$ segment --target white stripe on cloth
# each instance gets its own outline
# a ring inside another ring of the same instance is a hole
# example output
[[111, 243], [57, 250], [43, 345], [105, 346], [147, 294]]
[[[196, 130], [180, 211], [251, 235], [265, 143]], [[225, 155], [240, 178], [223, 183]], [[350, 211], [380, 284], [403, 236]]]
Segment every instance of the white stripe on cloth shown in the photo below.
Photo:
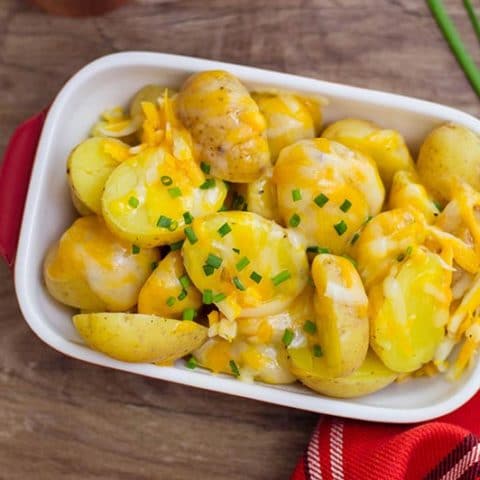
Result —
[[322, 480], [322, 476], [321, 469], [320, 460], [319, 437], [320, 427], [324, 417], [320, 417], [320, 420], [319, 420], [307, 449], [307, 457], [308, 467], [310, 474], [311, 480]]
[[333, 419], [330, 431], [330, 459], [332, 476], [333, 480], [344, 480], [343, 461], [343, 427], [344, 425], [342, 421], [337, 419]]
[[477, 444], [458, 461], [447, 473], [442, 476], [440, 480], [456, 480], [462, 476], [471, 466], [480, 461], [480, 444]]

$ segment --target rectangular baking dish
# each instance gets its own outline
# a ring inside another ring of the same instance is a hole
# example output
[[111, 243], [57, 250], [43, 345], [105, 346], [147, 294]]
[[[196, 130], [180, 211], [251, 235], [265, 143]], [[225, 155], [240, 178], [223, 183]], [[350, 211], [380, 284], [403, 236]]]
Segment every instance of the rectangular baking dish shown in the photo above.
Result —
[[[478, 391], [480, 384], [480, 363], [476, 363], [458, 382], [450, 383], [442, 377], [418, 379], [401, 384], [395, 384], [378, 393], [358, 399], [341, 400], [320, 396], [298, 385], [282, 386], [243, 383], [225, 375], [213, 375], [200, 369], [193, 371], [187, 369], [182, 361], [171, 367], [159, 367], [149, 364], [128, 364], [107, 357], [84, 346], [71, 323], [71, 310], [56, 303], [47, 293], [42, 280], [42, 263], [47, 248], [71, 223], [75, 215], [70, 199], [65, 173], [67, 156], [72, 148], [87, 136], [91, 126], [105, 108], [125, 103], [136, 90], [149, 82], [177, 88], [190, 73], [203, 70], [224, 69], [236, 75], [250, 88], [273, 88], [326, 96], [330, 103], [325, 109], [325, 123], [347, 116], [365, 118], [399, 131], [405, 136], [414, 153], [422, 139], [434, 126], [446, 121], [454, 121], [480, 133], [480, 121], [460, 111], [444, 106], [407, 97], [259, 69], [194, 58], [148, 52], [127, 52], [105, 56], [87, 65], [72, 77], [61, 90], [49, 110], [38, 144], [25, 205], [15, 265], [15, 287], [21, 309], [32, 330], [47, 344], [66, 355], [91, 363], [169, 381], [310, 411], [367, 420], [400, 423], [417, 422], [441, 416], [461, 406]], [[6, 178], [11, 185], [22, 182], [21, 178]], [[8, 165], [1, 174], [5, 177], [8, 173]], [[15, 152], [15, 144], [6, 151]]]

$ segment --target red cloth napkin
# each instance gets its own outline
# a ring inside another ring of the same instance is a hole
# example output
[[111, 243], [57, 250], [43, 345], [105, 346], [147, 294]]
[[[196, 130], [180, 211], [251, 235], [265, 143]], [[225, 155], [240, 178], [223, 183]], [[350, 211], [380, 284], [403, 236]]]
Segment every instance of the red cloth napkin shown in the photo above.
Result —
[[326, 416], [321, 416], [306, 451], [299, 461], [290, 480], [421, 480], [471, 480], [480, 479], [480, 394], [477, 395], [461, 408], [450, 414], [428, 423], [412, 425], [403, 425], [372, 423]]

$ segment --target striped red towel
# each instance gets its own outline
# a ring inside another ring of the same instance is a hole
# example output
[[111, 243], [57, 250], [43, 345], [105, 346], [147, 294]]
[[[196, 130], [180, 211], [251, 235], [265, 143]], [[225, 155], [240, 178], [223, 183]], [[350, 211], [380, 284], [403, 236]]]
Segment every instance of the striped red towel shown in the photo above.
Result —
[[378, 424], [325, 416], [321, 416], [305, 453], [299, 461], [290, 480], [421, 480], [471, 480], [480, 479], [480, 394], [473, 398], [461, 409], [431, 422], [415, 425]]

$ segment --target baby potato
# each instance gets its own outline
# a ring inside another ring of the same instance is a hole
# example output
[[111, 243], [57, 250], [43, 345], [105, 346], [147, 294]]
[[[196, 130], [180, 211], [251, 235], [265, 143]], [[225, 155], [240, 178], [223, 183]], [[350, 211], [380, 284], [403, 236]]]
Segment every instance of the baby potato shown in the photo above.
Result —
[[170, 318], [181, 318], [183, 313], [187, 309], [192, 308], [196, 310], [200, 308], [202, 304], [202, 298], [200, 293], [191, 283], [186, 274], [182, 257], [180, 251], [172, 251], [159, 263], [140, 291], [138, 301], [137, 313], [148, 314], [153, 314]]
[[477, 134], [465, 127], [450, 122], [434, 129], [426, 138], [421, 146], [417, 161], [418, 172], [423, 182], [436, 198], [446, 202], [452, 198], [453, 189], [459, 181], [469, 183], [475, 190], [480, 190], [480, 139]]
[[236, 183], [245, 183], [253, 181], [261, 177], [271, 164], [266, 135], [266, 122], [259, 109], [247, 90], [236, 77], [225, 71], [207, 71], [194, 74], [185, 81], [178, 95], [176, 104], [179, 118], [191, 133], [196, 144], [200, 160], [209, 165], [213, 176]]
[[180, 321], [151, 315], [120, 313], [94, 313], [92, 314], [81, 314], [73, 316], [73, 322], [77, 330], [84, 340], [90, 347], [118, 360], [128, 362], [153, 362], [170, 363], [186, 355], [199, 347], [207, 339], [207, 328], [191, 321]]
[[211, 178], [207, 180], [201, 170], [190, 155], [189, 147], [183, 144], [184, 154], [177, 153], [173, 154], [164, 146], [149, 147], [125, 161], [115, 169], [106, 182], [102, 200], [102, 212], [108, 226], [115, 234], [140, 246], [149, 247], [169, 244], [184, 238], [184, 228], [190, 216], [196, 217], [217, 211], [222, 205], [227, 193], [225, 182]]
[[368, 300], [361, 279], [352, 263], [346, 258], [328, 254], [322, 254], [315, 257], [312, 266], [312, 275], [316, 290], [314, 300], [315, 316], [319, 342], [325, 361], [326, 368], [331, 377], [347, 376], [363, 364], [368, 348], [369, 342]]
[[93, 137], [84, 141], [73, 150], [68, 159], [67, 168], [68, 179], [75, 205], [81, 214], [86, 215], [93, 212], [97, 214], [101, 214], [101, 199], [106, 180], [117, 166], [129, 156], [129, 146], [119, 140], [109, 138]]
[[440, 257], [422, 247], [414, 247], [409, 255], [392, 267], [387, 277], [369, 291], [370, 319], [370, 343], [373, 349], [388, 368], [397, 372], [412, 372], [433, 359], [436, 349], [444, 337], [445, 329], [449, 316], [449, 309], [451, 298], [450, 284], [452, 275]]
[[365, 120], [348, 118], [336, 122], [327, 127], [321, 136], [338, 142], [348, 147], [361, 152], [366, 155], [370, 156], [375, 162], [378, 168], [379, 174], [387, 189], [389, 189], [393, 179], [394, 174], [399, 170], [414, 172], [414, 164], [404, 139], [397, 131], [382, 129], [372, 122]]
[[218, 213], [194, 219], [191, 232], [184, 244], [182, 250], [186, 270], [196, 287], [203, 292], [209, 291], [215, 304], [228, 319], [243, 317], [271, 315], [281, 311], [303, 290], [308, 278], [308, 265], [304, 244], [300, 242], [295, 234], [253, 213], [233, 211]]
[[114, 107], [114, 108], [107, 110], [102, 113], [101, 118], [94, 126], [90, 132], [91, 136], [98, 137], [96, 136], [102, 137], [122, 139], [126, 143], [130, 144], [136, 140], [135, 134], [141, 126], [142, 118], [138, 116], [139, 117], [132, 118], [127, 115], [121, 107]]
[[435, 219], [440, 213], [439, 207], [429, 194], [423, 185], [418, 182], [415, 173], [401, 170], [394, 175], [390, 192], [388, 205], [389, 209], [413, 207], [424, 215], [427, 223], [433, 223]]
[[317, 111], [318, 118], [313, 119], [312, 112], [308, 107], [301, 96], [285, 93], [280, 93], [276, 94], [272, 93], [254, 92], [252, 96], [266, 120], [267, 124], [267, 129], [266, 133], [272, 161], [274, 164], [279, 153], [285, 147], [299, 140], [313, 138], [316, 136], [315, 124], [321, 124], [321, 111], [319, 107]]
[[136, 118], [140, 117], [143, 121], [144, 114], [141, 106], [142, 102], [148, 102], [152, 103], [156, 105], [159, 98], [161, 98], [164, 96], [165, 88], [159, 85], [152, 84], [148, 84], [138, 90], [132, 99], [130, 106], [129, 112], [131, 118]]
[[407, 251], [415, 246], [423, 243], [427, 234], [423, 216], [414, 209], [400, 208], [386, 211], [376, 216], [369, 221], [359, 235], [352, 249], [352, 253], [358, 264], [358, 270], [364, 282], [367, 292], [372, 284], [384, 278], [393, 264], [397, 263], [397, 258], [404, 256]]
[[346, 376], [340, 377], [331, 377], [322, 358], [315, 358], [310, 350], [306, 348], [289, 350], [292, 373], [306, 386], [319, 393], [333, 397], [342, 398], [352, 398], [367, 395], [380, 390], [392, 383], [396, 378], [399, 375], [387, 368], [371, 350], [369, 350], [365, 359], [361, 366], [352, 373]]
[[334, 253], [343, 253], [355, 233], [370, 215], [374, 215], [379, 212], [382, 206], [385, 192], [376, 168], [370, 159], [339, 144], [322, 138], [310, 140], [303, 140], [283, 149], [274, 168], [273, 180], [277, 188], [278, 205], [280, 214], [284, 223], [302, 234], [309, 246], [319, 246], [328, 248]]
[[125, 311], [136, 305], [140, 289], [150, 274], [152, 262], [159, 261], [159, 252], [155, 249], [143, 249], [114, 237], [106, 227], [102, 219], [95, 216], [87, 216], [75, 221], [49, 253], [44, 261], [44, 277], [48, 291], [56, 300], [69, 306], [87, 310], [96, 310]]

